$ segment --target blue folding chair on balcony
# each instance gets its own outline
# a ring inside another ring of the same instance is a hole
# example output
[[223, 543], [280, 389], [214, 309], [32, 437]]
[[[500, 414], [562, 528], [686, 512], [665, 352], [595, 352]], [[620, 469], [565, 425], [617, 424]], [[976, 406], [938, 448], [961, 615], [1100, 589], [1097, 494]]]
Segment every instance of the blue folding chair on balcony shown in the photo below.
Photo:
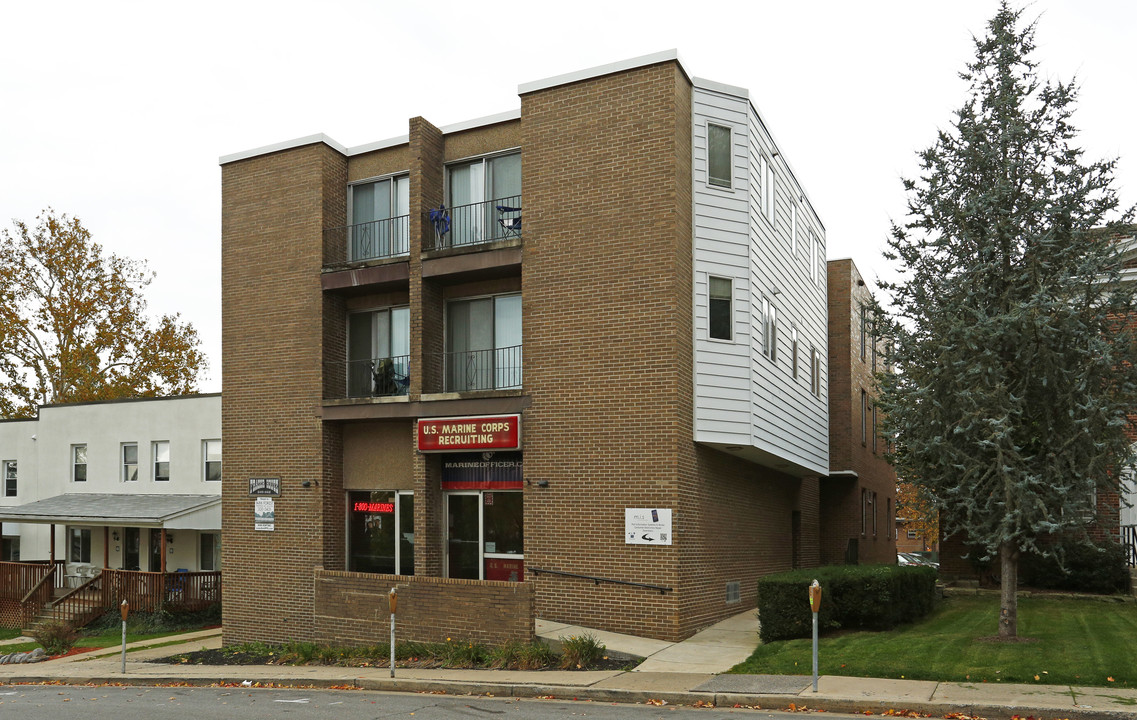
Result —
[[521, 234], [522, 221], [521, 208], [503, 205], [497, 205], [496, 208], [501, 217], [497, 220], [503, 231], [502, 238], [508, 238], [513, 237], [520, 238]]
[[440, 248], [445, 246], [445, 236], [449, 233], [451, 225], [451, 218], [445, 204], [441, 204], [437, 209], [431, 209], [428, 214], [435, 231], [435, 248]]

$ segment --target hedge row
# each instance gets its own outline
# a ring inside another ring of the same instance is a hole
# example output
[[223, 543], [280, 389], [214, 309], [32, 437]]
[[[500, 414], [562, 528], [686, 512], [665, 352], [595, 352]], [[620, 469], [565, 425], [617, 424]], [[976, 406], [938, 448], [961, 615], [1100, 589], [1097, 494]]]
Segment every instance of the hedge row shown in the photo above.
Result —
[[935, 596], [936, 570], [928, 567], [872, 565], [868, 566], [833, 566], [807, 570], [799, 570], [766, 576], [758, 581], [758, 596], [760, 637], [763, 642], [812, 636], [812, 615], [808, 600], [808, 587], [816, 578], [823, 589], [819, 618], [819, 632], [853, 628], [883, 630], [922, 618], [932, 610]]
[[1107, 594], [1130, 592], [1130, 576], [1125, 548], [1116, 543], [1108, 542], [1097, 545], [1087, 542], [1068, 542], [1052, 548], [1052, 555], [1045, 557], [1030, 553], [1023, 553], [1020, 557], [1019, 577], [1020, 585], [1036, 588]]

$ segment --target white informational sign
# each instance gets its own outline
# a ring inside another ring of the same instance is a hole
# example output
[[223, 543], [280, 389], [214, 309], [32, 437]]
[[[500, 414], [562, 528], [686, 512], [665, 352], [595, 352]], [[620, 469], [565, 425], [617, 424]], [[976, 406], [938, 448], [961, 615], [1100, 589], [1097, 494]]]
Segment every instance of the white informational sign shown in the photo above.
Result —
[[258, 531], [274, 531], [275, 515], [275, 502], [273, 497], [257, 497], [255, 500], [255, 525], [254, 529]]
[[666, 545], [672, 545], [672, 511], [668, 509], [634, 508], [625, 508], [625, 544]]

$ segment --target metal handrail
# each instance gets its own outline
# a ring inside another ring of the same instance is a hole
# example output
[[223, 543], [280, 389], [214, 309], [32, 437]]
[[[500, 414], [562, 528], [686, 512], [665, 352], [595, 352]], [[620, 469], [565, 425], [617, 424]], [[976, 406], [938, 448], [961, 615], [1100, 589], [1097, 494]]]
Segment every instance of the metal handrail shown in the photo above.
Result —
[[401, 216], [337, 227], [326, 228], [324, 232], [326, 238], [335, 243], [343, 243], [347, 246], [348, 261], [353, 262], [406, 255], [409, 253], [409, 214]]
[[520, 388], [522, 384], [522, 345], [501, 348], [441, 353], [445, 372], [445, 392], [458, 392]]
[[329, 366], [343, 366], [346, 388], [344, 397], [351, 398], [382, 397], [407, 395], [410, 382], [410, 355], [362, 359], [328, 363]]
[[447, 213], [450, 219], [449, 231], [443, 236], [438, 238], [424, 237], [424, 250], [431, 250], [455, 247], [466, 247], [521, 236], [522, 196], [516, 195], [511, 197], [499, 198], [447, 208]]
[[1121, 529], [1122, 544], [1125, 549], [1128, 567], [1137, 567], [1137, 525], [1123, 525]]
[[613, 579], [555, 570], [546, 569], [529, 566], [525, 569], [532, 571], [535, 575], [546, 574], [556, 575], [584, 579], [593, 581], [597, 586], [602, 582], [623, 585], [647, 588], [659, 591], [661, 595], [665, 593], [673, 590], [673, 588], [664, 586]]

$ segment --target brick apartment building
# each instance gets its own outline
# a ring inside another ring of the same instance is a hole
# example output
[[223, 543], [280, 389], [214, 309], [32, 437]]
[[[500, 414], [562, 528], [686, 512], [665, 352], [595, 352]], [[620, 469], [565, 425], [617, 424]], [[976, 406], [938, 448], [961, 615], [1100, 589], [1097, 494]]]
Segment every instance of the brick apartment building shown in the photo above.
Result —
[[820, 556], [822, 564], [895, 563], [897, 549], [895, 519], [896, 473], [885, 458], [887, 447], [878, 430], [876, 372], [884, 370], [885, 358], [882, 345], [874, 331], [872, 318], [873, 296], [851, 258], [827, 262], [828, 304], [829, 400], [830, 414], [829, 438], [830, 470], [828, 479], [822, 482], [820, 499], [822, 526]]
[[[528, 640], [536, 617], [673, 640], [756, 605], [756, 579], [770, 572], [817, 565], [828, 550], [819, 541], [820, 476], [831, 475], [824, 227], [744, 89], [691, 78], [673, 51], [521, 85], [519, 111], [441, 128], [415, 116], [404, 136], [351, 149], [316, 135], [223, 157], [223, 368], [225, 640], [373, 642], [386, 636], [388, 588], [398, 587], [401, 635], [412, 639]], [[864, 462], [846, 458], [840, 468], [860, 471]], [[877, 557], [876, 543], [865, 542], [861, 556]], [[880, 504], [892, 496], [873, 484]]]

